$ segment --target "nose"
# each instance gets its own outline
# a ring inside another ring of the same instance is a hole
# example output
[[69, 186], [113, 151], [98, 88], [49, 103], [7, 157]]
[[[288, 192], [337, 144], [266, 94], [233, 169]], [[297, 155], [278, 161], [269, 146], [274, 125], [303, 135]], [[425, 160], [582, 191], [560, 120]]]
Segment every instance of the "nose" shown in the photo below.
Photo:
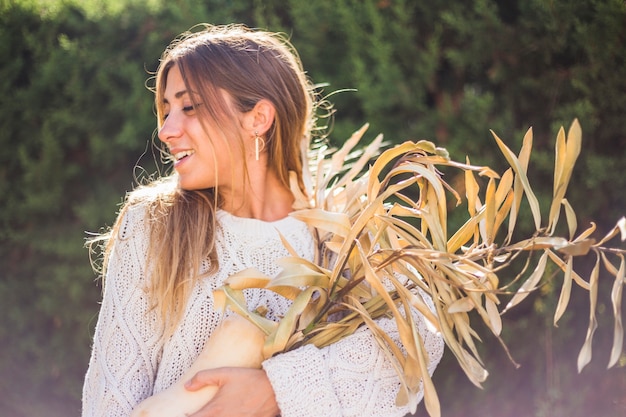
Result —
[[167, 143], [174, 139], [178, 137], [182, 134], [181, 124], [179, 118], [176, 114], [172, 112], [166, 117], [158, 131], [158, 137], [162, 142]]

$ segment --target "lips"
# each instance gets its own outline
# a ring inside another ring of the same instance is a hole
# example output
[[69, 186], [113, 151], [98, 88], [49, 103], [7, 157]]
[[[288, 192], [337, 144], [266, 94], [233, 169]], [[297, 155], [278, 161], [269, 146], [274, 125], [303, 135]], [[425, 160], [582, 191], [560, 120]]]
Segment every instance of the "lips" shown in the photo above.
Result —
[[178, 169], [178, 166], [181, 164], [188, 158], [195, 153], [195, 150], [191, 149], [179, 150], [181, 149], [170, 149], [170, 154], [172, 158], [174, 165], [174, 167]]

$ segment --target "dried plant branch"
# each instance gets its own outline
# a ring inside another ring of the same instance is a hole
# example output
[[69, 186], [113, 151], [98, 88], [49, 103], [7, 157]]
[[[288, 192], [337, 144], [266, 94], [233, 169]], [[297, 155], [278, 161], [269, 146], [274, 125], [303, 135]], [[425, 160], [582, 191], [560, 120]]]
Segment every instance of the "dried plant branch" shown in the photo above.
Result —
[[[594, 223], [576, 237], [576, 214], [565, 197], [574, 164], [581, 150], [581, 129], [576, 119], [566, 135], [562, 128], [557, 135], [553, 193], [548, 219], [542, 219], [537, 198], [528, 179], [528, 167], [532, 146], [532, 129], [527, 132], [518, 156], [492, 131], [493, 136], [510, 168], [500, 176], [490, 168], [451, 160], [446, 150], [426, 141], [404, 143], [379, 154], [382, 135], [360, 153], [354, 151], [368, 126], [359, 129], [334, 155], [320, 147], [314, 168], [316, 186], [310, 199], [295, 191], [297, 211], [292, 214], [309, 224], [320, 239], [320, 253], [314, 263], [303, 259], [282, 262], [283, 271], [276, 277], [264, 277], [260, 273], [248, 270], [229, 278], [221, 290], [220, 303], [247, 317], [268, 334], [264, 354], [271, 355], [310, 343], [322, 347], [348, 336], [362, 325], [368, 326], [381, 347], [397, 367], [402, 386], [398, 400], [416, 408], [413, 399], [423, 381], [426, 407], [431, 417], [440, 415], [439, 401], [427, 371], [427, 355], [409, 310], [416, 309], [436, 327], [470, 380], [479, 387], [488, 375], [474, 343], [480, 339], [471, 322], [469, 313], [474, 311], [500, 342], [514, 364], [505, 343], [500, 336], [502, 329], [501, 315], [517, 305], [546, 282], [547, 265], [550, 261], [564, 274], [554, 318], [555, 325], [567, 309], [572, 286], [577, 285], [589, 292], [590, 314], [586, 338], [579, 355], [579, 371], [591, 360], [592, 342], [597, 323], [595, 316], [601, 267], [615, 277], [611, 295], [615, 319], [614, 340], [609, 367], [614, 366], [622, 352], [623, 330], [621, 318], [621, 302], [625, 280], [625, 250], [606, 244], [617, 236], [626, 241], [626, 218], [620, 219], [612, 230], [598, 242], [590, 238], [595, 229]], [[265, 288], [292, 299], [294, 304], [278, 325], [271, 324], [257, 313], [247, 311], [242, 291], [248, 287]], [[450, 167], [464, 172], [468, 220], [449, 237], [447, 220], [448, 196], [459, 206], [461, 195], [443, 179], [438, 167]], [[524, 197], [531, 212], [535, 230], [532, 236], [515, 242], [513, 238]], [[406, 354], [397, 348], [375, 323], [380, 317], [394, 317]], [[595, 267], [586, 281], [573, 269], [574, 259], [596, 255]], [[559, 224], [561, 208], [565, 211], [568, 237], [553, 236]], [[431, 297], [435, 304], [436, 315], [431, 312], [419, 295], [419, 290]], [[511, 274], [515, 259], [526, 254], [526, 259], [520, 271]], [[487, 187], [482, 191], [474, 174], [487, 178]], [[366, 163], [374, 155], [378, 155], [369, 170], [360, 174]], [[499, 307], [503, 295], [512, 296], [503, 309]], [[349, 167], [343, 165], [349, 154], [356, 161]], [[610, 262], [609, 256], [620, 259], [619, 268]], [[501, 235], [505, 236], [501, 243], [495, 239]]]

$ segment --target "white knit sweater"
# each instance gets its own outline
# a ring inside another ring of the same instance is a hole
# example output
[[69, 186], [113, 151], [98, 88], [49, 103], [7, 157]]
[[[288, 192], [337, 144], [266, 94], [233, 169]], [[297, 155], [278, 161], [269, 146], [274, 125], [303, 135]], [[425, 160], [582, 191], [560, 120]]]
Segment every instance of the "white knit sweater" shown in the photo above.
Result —
[[[277, 229], [301, 256], [312, 259], [314, 244], [312, 236], [304, 223], [290, 217], [274, 222], [240, 218], [223, 211], [218, 211], [217, 251], [220, 267], [219, 271], [202, 279], [195, 287], [182, 321], [171, 338], [163, 343], [160, 336], [164, 330], [156, 313], [149, 310], [145, 290], [145, 259], [149, 236], [145, 207], [138, 205], [127, 210], [110, 258], [104, 294], [94, 338], [92, 354], [83, 389], [83, 416], [127, 417], [135, 406], [144, 399], [167, 388], [179, 379], [196, 358], [218, 323], [219, 315], [213, 308], [213, 292], [229, 275], [248, 267], [255, 267], [271, 276], [279, 272], [274, 260], [289, 255], [280, 240]], [[395, 371], [367, 329], [363, 327], [355, 334], [329, 347], [320, 349], [309, 345], [264, 361], [263, 366], [271, 382], [283, 417], [332, 416], [404, 416], [409, 409], [394, 406], [399, 384]], [[287, 310], [288, 302], [270, 291], [249, 291], [247, 302], [250, 308], [265, 304], [274, 320]], [[418, 317], [419, 330], [429, 354], [429, 373], [433, 372], [443, 354], [443, 341]], [[390, 332], [395, 330], [392, 320], [383, 319], [378, 323]]]

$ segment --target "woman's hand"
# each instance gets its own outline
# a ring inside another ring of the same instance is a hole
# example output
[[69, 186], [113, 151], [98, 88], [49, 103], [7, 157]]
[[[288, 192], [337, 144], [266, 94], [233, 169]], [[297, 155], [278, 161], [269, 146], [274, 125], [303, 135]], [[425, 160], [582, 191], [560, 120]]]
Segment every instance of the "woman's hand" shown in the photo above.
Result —
[[206, 370], [198, 372], [192, 379], [185, 384], [185, 388], [190, 391], [196, 391], [208, 385], [218, 386], [218, 390], [212, 400], [190, 417], [274, 417], [279, 415], [280, 411], [277, 405], [273, 389], [264, 370], [260, 369], [231, 367]]

